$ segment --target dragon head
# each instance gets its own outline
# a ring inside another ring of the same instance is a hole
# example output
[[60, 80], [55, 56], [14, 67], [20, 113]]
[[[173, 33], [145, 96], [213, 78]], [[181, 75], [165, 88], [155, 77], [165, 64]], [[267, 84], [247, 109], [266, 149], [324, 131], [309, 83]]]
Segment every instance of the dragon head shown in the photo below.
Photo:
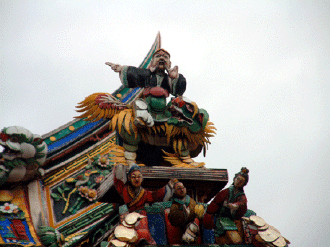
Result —
[[171, 113], [171, 118], [166, 122], [170, 125], [174, 125], [180, 127], [188, 127], [190, 131], [194, 132], [198, 132], [199, 130], [204, 129], [209, 118], [208, 113], [203, 109], [199, 109], [196, 103], [183, 96], [178, 96], [180, 97], [173, 98], [168, 105], [168, 109]]
[[8, 182], [12, 182], [25, 181], [32, 178], [36, 173], [39, 167], [43, 165], [46, 159], [47, 149], [46, 143], [42, 140], [40, 136], [33, 134], [28, 130], [22, 127], [16, 126], [10, 126], [2, 129], [0, 133], [0, 144], [4, 149], [2, 153], [0, 153], [0, 185], [7, 181]]

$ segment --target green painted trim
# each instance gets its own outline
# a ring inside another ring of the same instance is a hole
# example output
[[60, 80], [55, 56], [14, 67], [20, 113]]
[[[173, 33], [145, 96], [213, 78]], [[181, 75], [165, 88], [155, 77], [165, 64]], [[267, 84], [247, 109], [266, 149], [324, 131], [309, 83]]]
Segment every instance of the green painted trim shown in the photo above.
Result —
[[97, 207], [96, 207], [85, 214], [59, 227], [58, 229], [63, 235], [68, 236], [82, 229], [100, 219], [104, 217], [115, 210], [115, 207], [111, 204], [104, 203]]
[[151, 48], [141, 64], [140, 64], [139, 68], [147, 68], [147, 67], [150, 63], [153, 53], [158, 49], [161, 48], [161, 40], [160, 33], [158, 33], [154, 42]]
[[114, 96], [118, 98], [119, 99], [121, 99], [117, 97], [117, 94], [121, 94], [123, 96], [120, 98], [125, 98], [126, 96], [132, 89], [125, 87], [115, 95]]
[[[104, 221], [97, 224], [93, 226], [86, 230], [88, 232], [85, 236], [81, 238], [71, 242], [71, 243], [66, 245], [66, 247], [74, 247], [78, 246], [79, 242], [80, 244], [88, 239], [89, 239], [89, 243], [91, 243], [95, 244], [97, 241], [104, 240], [104, 235], [109, 231], [115, 227], [119, 220], [119, 214], [115, 214], [113, 217], [104, 219]], [[107, 243], [106, 241], [103, 242]]]

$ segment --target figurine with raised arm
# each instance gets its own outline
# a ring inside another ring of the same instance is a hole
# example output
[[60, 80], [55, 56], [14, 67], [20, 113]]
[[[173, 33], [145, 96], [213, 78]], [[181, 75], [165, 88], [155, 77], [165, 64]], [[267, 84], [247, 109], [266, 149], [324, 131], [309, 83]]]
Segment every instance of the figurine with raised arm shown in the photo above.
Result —
[[244, 186], [248, 183], [249, 177], [249, 171], [247, 168], [243, 167], [239, 173], [235, 174], [234, 181], [230, 187], [219, 192], [215, 197], [208, 207], [203, 219], [203, 224], [206, 229], [215, 229], [216, 236], [216, 240], [217, 244], [238, 244], [242, 243], [242, 230], [241, 217], [243, 217], [247, 210], [247, 199], [243, 190]]
[[146, 203], [150, 203], [164, 201], [168, 201], [172, 197], [173, 193], [173, 183], [178, 179], [171, 179], [167, 185], [160, 189], [155, 191], [149, 191], [144, 189], [141, 185], [143, 181], [143, 177], [141, 172], [139, 166], [135, 165], [131, 166], [127, 174], [127, 183], [125, 178], [126, 176], [126, 166], [122, 165], [117, 165], [115, 168], [115, 174], [114, 183], [115, 187], [118, 192], [122, 197], [130, 212], [143, 209]]
[[178, 65], [171, 69], [170, 53], [163, 49], [158, 49], [153, 55], [149, 69], [138, 68], [131, 66], [121, 66], [121, 65], [108, 62], [106, 64], [110, 66], [112, 70], [119, 73], [122, 84], [126, 87], [130, 88], [141, 87], [145, 88], [143, 93], [143, 97], [136, 100], [133, 105], [135, 116], [134, 124], [139, 127], [147, 126], [150, 127], [154, 126], [155, 122], [165, 122], [171, 117], [171, 113], [168, 110], [166, 100], [170, 93], [175, 96], [182, 96], [186, 88], [186, 80], [182, 75], [178, 73]]
[[[178, 73], [178, 66], [171, 68], [170, 53], [163, 49], [158, 49], [153, 54], [148, 68], [139, 68], [131, 66], [124, 66], [109, 62], [105, 63], [114, 71], [117, 72], [124, 87], [131, 88], [141, 88], [142, 95], [132, 101], [132, 104], [122, 102], [122, 95], [118, 96], [107, 93], [94, 93], [89, 96], [77, 106], [79, 112], [83, 112], [83, 114], [76, 118], [83, 118], [87, 121], [97, 121], [101, 119], [112, 119], [110, 124], [112, 131], [116, 130], [119, 135], [122, 139], [122, 145], [125, 149], [124, 156], [128, 165], [137, 163], [142, 163], [148, 166], [163, 165], [169, 165], [180, 167], [188, 167], [195, 168], [204, 166], [204, 162], [195, 162], [192, 158], [196, 157], [204, 149], [204, 156], [209, 142], [209, 137], [212, 137], [216, 129], [209, 120], [209, 116], [206, 110], [198, 107], [196, 103], [184, 97], [183, 94], [186, 89], [186, 80], [182, 74]], [[149, 150], [150, 145], [155, 150], [153, 153], [154, 157], [150, 158], [143, 153], [145, 149]], [[171, 94], [174, 96], [167, 105], [167, 97]]]
[[[145, 203], [151, 203], [165, 201], [169, 200], [173, 194], [173, 186], [177, 179], [171, 179], [167, 185], [160, 189], [155, 191], [150, 191], [145, 189], [141, 186], [143, 179], [139, 166], [135, 165], [131, 166], [131, 167], [126, 175], [127, 166], [121, 165], [117, 165], [115, 168], [114, 184], [116, 189], [123, 199], [125, 203], [124, 207], [121, 207], [120, 212], [122, 220], [129, 212], [139, 212], [141, 215], [146, 216], [146, 212], [144, 209]], [[135, 228], [138, 234], [139, 240], [144, 240], [151, 244], [156, 244], [149, 231], [148, 226], [148, 222], [147, 218], [143, 218]], [[126, 212], [125, 207], [127, 210]]]

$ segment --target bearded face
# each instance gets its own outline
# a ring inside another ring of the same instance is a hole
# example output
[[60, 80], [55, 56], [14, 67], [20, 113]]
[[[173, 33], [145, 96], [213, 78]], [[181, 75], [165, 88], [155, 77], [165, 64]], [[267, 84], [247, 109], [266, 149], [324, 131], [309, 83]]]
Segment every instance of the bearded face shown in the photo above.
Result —
[[170, 55], [162, 50], [161, 50], [154, 54], [151, 64], [151, 66], [157, 68], [157, 70], [164, 71], [167, 69], [169, 69], [171, 66]]

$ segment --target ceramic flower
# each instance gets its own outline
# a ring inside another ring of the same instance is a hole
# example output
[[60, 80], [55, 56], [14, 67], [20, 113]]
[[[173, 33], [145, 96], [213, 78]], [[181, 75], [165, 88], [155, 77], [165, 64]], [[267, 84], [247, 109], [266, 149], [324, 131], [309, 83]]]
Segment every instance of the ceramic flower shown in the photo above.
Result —
[[78, 189], [79, 193], [82, 197], [86, 197], [86, 194], [88, 194], [88, 190], [89, 188], [85, 186], [80, 186]]
[[79, 194], [83, 197], [84, 197], [90, 201], [92, 202], [92, 201], [96, 200], [97, 196], [97, 191], [95, 189], [91, 189], [85, 186], [82, 186], [78, 188]]
[[18, 206], [12, 204], [6, 203], [2, 206], [0, 206], [0, 210], [1, 212], [10, 214], [13, 213], [17, 213], [18, 211]]
[[89, 189], [88, 193], [88, 197], [86, 197], [89, 201], [93, 201], [96, 200], [97, 196], [97, 190], [93, 189]]
[[103, 181], [104, 177], [105, 176], [101, 175], [95, 178], [95, 182], [98, 184], [102, 181]]
[[102, 167], [106, 167], [108, 166], [110, 162], [108, 156], [106, 155], [101, 155], [97, 162], [98, 165]]

